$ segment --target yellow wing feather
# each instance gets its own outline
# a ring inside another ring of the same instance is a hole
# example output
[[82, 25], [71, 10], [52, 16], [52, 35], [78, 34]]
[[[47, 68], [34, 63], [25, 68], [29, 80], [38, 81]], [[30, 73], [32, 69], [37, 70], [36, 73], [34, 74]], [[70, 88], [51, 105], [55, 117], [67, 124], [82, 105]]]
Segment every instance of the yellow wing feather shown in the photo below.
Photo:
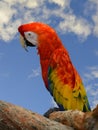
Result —
[[[54, 98], [58, 105], [62, 105], [64, 109], [68, 109], [67, 110], [71, 109], [75, 110], [76, 109], [83, 111], [88, 111], [90, 110], [86, 93], [85, 89], [82, 83], [82, 81], [79, 75], [72, 64], [69, 57], [67, 52], [66, 51], [62, 49], [57, 49], [52, 56], [50, 63], [50, 68], [48, 77], [49, 83], [49, 89]], [[86, 110], [82, 110], [84, 109], [84, 105]]]

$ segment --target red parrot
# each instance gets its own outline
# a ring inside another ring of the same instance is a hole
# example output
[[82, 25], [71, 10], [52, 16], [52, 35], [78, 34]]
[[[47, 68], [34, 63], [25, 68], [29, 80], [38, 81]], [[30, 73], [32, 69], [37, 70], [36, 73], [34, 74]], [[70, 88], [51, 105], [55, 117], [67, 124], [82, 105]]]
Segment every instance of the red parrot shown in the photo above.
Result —
[[33, 23], [24, 24], [20, 26], [19, 26], [18, 30], [20, 33], [20, 41], [23, 47], [26, 49], [27, 46], [32, 46], [30, 47], [36, 46], [38, 51], [38, 54], [40, 58], [41, 69], [42, 73], [43, 80], [47, 89], [53, 97], [60, 109], [61, 110], [76, 110], [74, 109], [80, 110], [85, 112], [91, 110], [90, 107], [87, 97], [85, 89], [82, 81], [81, 78], [72, 63], [67, 50], [66, 49], [63, 45], [55, 30], [53, 28], [46, 24], [38, 22], [31, 22]]

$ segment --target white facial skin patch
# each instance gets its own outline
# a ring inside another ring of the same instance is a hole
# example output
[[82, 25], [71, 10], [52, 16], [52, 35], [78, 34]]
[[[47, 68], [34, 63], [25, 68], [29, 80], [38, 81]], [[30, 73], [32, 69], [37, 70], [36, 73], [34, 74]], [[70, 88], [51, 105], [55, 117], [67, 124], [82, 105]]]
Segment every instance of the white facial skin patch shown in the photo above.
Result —
[[38, 45], [38, 35], [36, 33], [28, 31], [29, 32], [24, 32], [24, 33], [26, 40], [27, 40], [32, 44], [36, 46]]

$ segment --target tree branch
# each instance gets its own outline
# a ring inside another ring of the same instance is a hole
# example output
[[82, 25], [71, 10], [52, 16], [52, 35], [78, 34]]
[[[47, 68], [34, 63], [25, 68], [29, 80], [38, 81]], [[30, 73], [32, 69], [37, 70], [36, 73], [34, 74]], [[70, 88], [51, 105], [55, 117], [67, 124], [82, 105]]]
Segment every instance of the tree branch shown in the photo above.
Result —
[[3, 102], [5, 101], [0, 101], [0, 130], [73, 130], [73, 129], [60, 123], [53, 121], [50, 120], [36, 113], [34, 113], [30, 111], [20, 107], [14, 105], [9, 103]]
[[15, 105], [2, 101], [0, 101], [0, 130], [98, 130], [98, 106], [91, 112], [85, 113], [81, 112], [76, 110], [77, 111], [68, 110], [70, 111], [62, 111], [54, 112], [49, 115], [49, 119], [43, 116], [33, 112], [25, 109], [21, 107]]
[[97, 106], [94, 110], [90, 112], [86, 112], [86, 113], [76, 110], [75, 111], [71, 110], [65, 111], [54, 112], [50, 114], [49, 119], [50, 119], [54, 120], [63, 124], [71, 127], [75, 129], [76, 130], [98, 130], [98, 104]]

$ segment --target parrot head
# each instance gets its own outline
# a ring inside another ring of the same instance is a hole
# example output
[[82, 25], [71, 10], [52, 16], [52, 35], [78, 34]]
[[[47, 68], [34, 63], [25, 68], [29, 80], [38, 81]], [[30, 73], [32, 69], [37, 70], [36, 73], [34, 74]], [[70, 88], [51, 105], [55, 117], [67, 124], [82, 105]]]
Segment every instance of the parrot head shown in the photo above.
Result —
[[47, 39], [49, 42], [48, 38], [49, 39], [53, 41], [53, 39], [56, 39], [57, 41], [57, 35], [54, 29], [52, 28], [48, 25], [43, 23], [37, 22], [31, 22], [33, 23], [24, 24], [20, 26], [19, 26], [18, 30], [20, 34], [20, 42], [23, 47], [27, 50], [28, 45], [29, 46], [32, 47], [37, 46], [35, 47], [39, 47], [41, 43], [46, 43]]

